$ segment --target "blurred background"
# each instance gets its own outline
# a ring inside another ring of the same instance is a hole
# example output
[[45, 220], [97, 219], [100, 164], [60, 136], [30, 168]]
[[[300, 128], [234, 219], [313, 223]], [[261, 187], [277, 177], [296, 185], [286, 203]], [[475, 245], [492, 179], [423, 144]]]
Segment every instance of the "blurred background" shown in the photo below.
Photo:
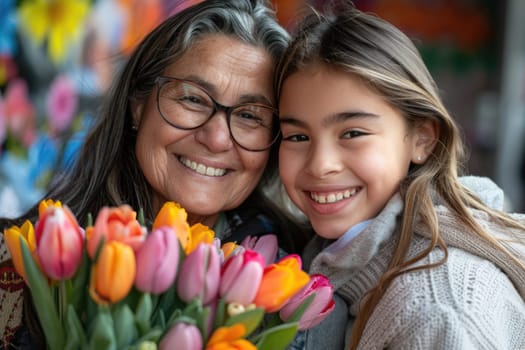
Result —
[[[74, 160], [78, 149], [96, 114], [98, 104], [116, 73], [138, 41], [157, 24], [171, 14], [198, 1], [156, 0], [0, 0], [0, 216], [17, 216], [41, 198], [54, 173], [68, 167]], [[508, 210], [525, 211], [525, 23], [525, 0], [356, 0], [354, 5], [363, 10], [375, 13], [397, 25], [414, 40], [440, 88], [444, 102], [461, 126], [470, 153], [465, 172], [489, 177], [504, 189]], [[328, 0], [274, 0], [279, 22], [292, 32], [302, 7], [310, 5], [321, 11], [327, 6]]]

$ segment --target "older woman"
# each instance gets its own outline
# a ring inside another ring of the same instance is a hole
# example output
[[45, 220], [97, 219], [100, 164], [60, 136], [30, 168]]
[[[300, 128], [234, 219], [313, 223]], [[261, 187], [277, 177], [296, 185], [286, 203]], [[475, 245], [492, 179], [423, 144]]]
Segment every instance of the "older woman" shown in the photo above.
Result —
[[[288, 34], [276, 21], [272, 10], [263, 1], [233, 0], [208, 0], [187, 9], [169, 18], [146, 37], [135, 50], [111, 90], [97, 122], [87, 139], [73, 169], [55, 182], [46, 197], [60, 200], [72, 209], [81, 224], [85, 224], [89, 213], [96, 213], [104, 206], [114, 206], [126, 203], [135, 208], [142, 208], [147, 222], [151, 222], [165, 200], [178, 202], [187, 210], [190, 223], [200, 222], [214, 228], [216, 235], [225, 240], [240, 240], [248, 234], [255, 235], [272, 232], [278, 233], [281, 247], [289, 251], [299, 251], [301, 242], [294, 225], [265, 195], [264, 186], [276, 173], [276, 148], [279, 135], [272, 78], [274, 66], [288, 44]], [[5, 349], [16, 331], [19, 336], [26, 328], [21, 326], [22, 290], [2, 290], [0, 328]], [[35, 207], [24, 216], [15, 220], [0, 220], [0, 229], [37, 217]], [[4, 243], [0, 240], [0, 260], [8, 259]], [[293, 240], [280, 233], [294, 233]]]

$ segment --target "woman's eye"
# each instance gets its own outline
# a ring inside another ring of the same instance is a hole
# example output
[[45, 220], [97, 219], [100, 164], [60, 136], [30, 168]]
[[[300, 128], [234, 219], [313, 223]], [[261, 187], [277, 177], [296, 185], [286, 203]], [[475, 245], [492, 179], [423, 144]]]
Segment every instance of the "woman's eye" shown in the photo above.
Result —
[[179, 96], [179, 101], [184, 103], [185, 102], [196, 104], [201, 104], [203, 103], [202, 99], [197, 96], [189, 95]]

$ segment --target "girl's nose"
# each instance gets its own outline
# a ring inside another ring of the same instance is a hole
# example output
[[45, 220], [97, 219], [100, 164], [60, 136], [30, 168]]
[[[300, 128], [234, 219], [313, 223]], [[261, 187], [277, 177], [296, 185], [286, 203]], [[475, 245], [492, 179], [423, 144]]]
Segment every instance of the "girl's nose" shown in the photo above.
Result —
[[207, 147], [211, 151], [215, 153], [226, 151], [233, 147], [234, 142], [231, 137], [227, 122], [227, 117], [225, 112], [221, 111], [217, 111], [204, 125], [195, 130], [196, 135], [195, 136], [197, 141]]
[[344, 169], [344, 164], [340, 158], [339, 152], [337, 150], [336, 146], [324, 144], [321, 142], [313, 143], [309, 153], [307, 161], [305, 165], [305, 171], [313, 176], [317, 178], [324, 178], [340, 172]]

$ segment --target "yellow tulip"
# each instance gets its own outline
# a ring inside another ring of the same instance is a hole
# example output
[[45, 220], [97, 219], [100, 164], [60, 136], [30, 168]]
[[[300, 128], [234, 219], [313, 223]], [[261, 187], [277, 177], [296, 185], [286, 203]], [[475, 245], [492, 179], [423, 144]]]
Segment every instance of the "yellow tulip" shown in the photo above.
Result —
[[234, 242], [225, 242], [221, 247], [224, 257], [224, 259], [227, 259], [235, 250], [239, 245]]
[[51, 199], [45, 199], [40, 202], [38, 207], [39, 217], [43, 216], [44, 212], [50, 207], [62, 207], [62, 203], [59, 201], [55, 201]]
[[191, 236], [190, 227], [187, 221], [187, 211], [178, 204], [174, 202], [166, 202], [161, 209], [157, 215], [154, 221], [152, 229], [155, 229], [164, 226], [168, 226], [173, 228], [179, 240], [184, 251], [186, 252], [188, 246], [191, 246]]
[[117, 241], [111, 241], [103, 246], [98, 260], [92, 269], [90, 285], [90, 295], [98, 304], [115, 303], [124, 298], [129, 292], [134, 282], [136, 271], [136, 263], [133, 249], [129, 246]]
[[[34, 229], [32, 223], [27, 219], [21, 227], [13, 226], [5, 230], [4, 235], [5, 240], [11, 255], [14, 266], [17, 272], [27, 281], [26, 276], [22, 255], [21, 244], [26, 244], [32, 254], [35, 250], [36, 246], [35, 240]], [[20, 237], [23, 237], [23, 242], [20, 242]]]
[[186, 254], [189, 254], [201, 243], [213, 244], [214, 236], [214, 231], [207, 226], [200, 223], [196, 223], [190, 227], [190, 233], [191, 237], [185, 251]]

